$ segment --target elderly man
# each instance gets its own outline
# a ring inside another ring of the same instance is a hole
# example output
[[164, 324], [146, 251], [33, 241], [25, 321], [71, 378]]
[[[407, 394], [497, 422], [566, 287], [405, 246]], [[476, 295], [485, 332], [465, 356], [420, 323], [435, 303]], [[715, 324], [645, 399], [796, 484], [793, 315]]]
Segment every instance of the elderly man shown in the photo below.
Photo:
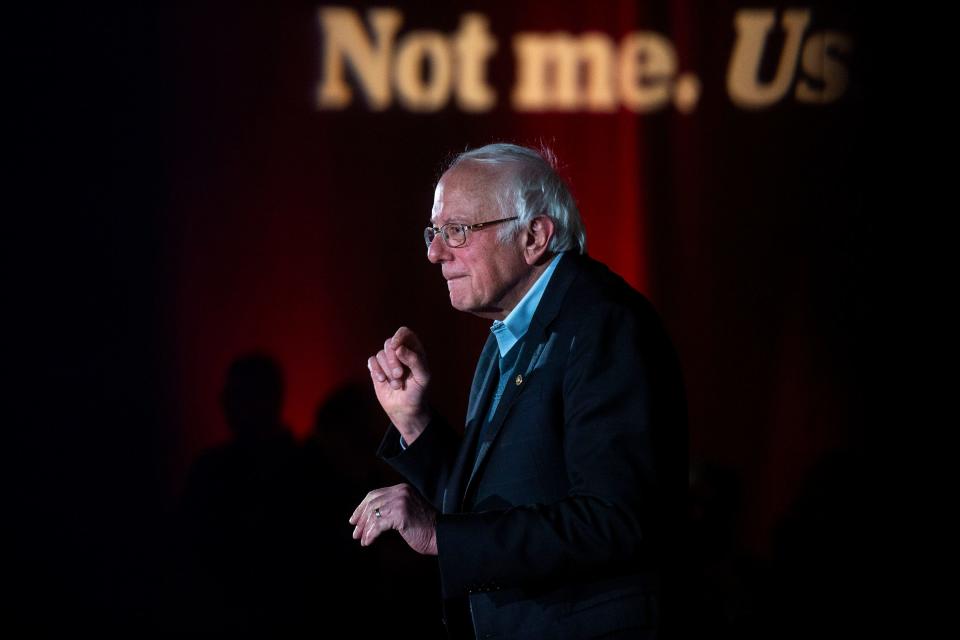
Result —
[[427, 404], [431, 377], [423, 344], [411, 330], [402, 326], [367, 363], [378, 400], [392, 422], [378, 453], [411, 482], [370, 492], [349, 518], [362, 545], [370, 545], [382, 532], [393, 529], [417, 552], [438, 556], [448, 629], [453, 637], [510, 638], [654, 637], [659, 626], [661, 585], [686, 483], [685, 406], [676, 358], [656, 314], [645, 299], [604, 266], [585, 256], [585, 232], [572, 196], [547, 159], [535, 150], [499, 143], [458, 155], [436, 186], [431, 223], [425, 232], [428, 259], [441, 267], [453, 308], [492, 320], [491, 334], [480, 356], [470, 394], [465, 432], [462, 438]]

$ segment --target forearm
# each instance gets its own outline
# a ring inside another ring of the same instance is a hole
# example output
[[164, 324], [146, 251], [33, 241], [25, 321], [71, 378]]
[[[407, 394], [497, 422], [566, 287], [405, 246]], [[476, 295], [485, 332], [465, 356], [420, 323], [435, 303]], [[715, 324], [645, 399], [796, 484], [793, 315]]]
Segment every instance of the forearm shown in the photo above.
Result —
[[450, 426], [441, 417], [434, 415], [425, 429], [415, 441], [402, 450], [399, 440], [402, 434], [393, 426], [388, 428], [378, 450], [377, 455], [403, 476], [426, 498], [440, 511], [442, 504], [443, 491], [447, 484], [460, 443], [460, 439]]

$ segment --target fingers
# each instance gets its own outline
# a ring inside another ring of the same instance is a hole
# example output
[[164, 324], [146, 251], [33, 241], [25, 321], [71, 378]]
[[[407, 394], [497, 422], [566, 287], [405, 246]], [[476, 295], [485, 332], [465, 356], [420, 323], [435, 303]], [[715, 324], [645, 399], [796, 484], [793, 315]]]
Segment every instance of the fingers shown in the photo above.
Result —
[[394, 348], [401, 347], [406, 347], [420, 354], [424, 354], [424, 348], [417, 335], [412, 330], [405, 326], [401, 326], [390, 340]]
[[348, 520], [350, 524], [356, 525], [359, 521], [365, 508], [367, 501], [366, 497], [356, 508]]
[[421, 383], [425, 383], [429, 376], [426, 363], [423, 347], [415, 333], [407, 327], [400, 327], [395, 334], [384, 342], [383, 348], [374, 356], [368, 359], [367, 365], [373, 379], [379, 383], [389, 383], [390, 387], [395, 390], [403, 388], [407, 370]]
[[424, 348], [417, 335], [407, 327], [401, 326], [389, 342], [393, 345], [398, 361], [407, 367], [418, 381], [425, 383], [429, 377]]
[[358, 524], [362, 519], [364, 513], [372, 501], [381, 499], [386, 492], [389, 491], [389, 488], [382, 488], [376, 490], [370, 491], [358, 505], [349, 519], [350, 524]]
[[[390, 364], [387, 354], [383, 349], [375, 355], [375, 357], [381, 371], [393, 389], [400, 389], [402, 385], [403, 370], [399, 366], [395, 367]], [[390, 350], [393, 351], [392, 347]]]
[[[370, 491], [356, 508], [349, 519], [350, 524], [355, 525], [352, 535], [352, 539], [359, 539], [362, 546], [368, 546], [384, 531], [392, 528], [392, 521], [388, 516], [394, 512], [394, 495], [402, 484]], [[378, 509], [381, 517], [376, 517]]]
[[[367, 519], [363, 530], [359, 537], [361, 546], [370, 546], [382, 532], [393, 528], [390, 519], [391, 510], [386, 504], [381, 507], [377, 507], [369, 509], [366, 517]], [[381, 514], [377, 518], [377, 512]]]
[[371, 355], [367, 362], [367, 366], [372, 378], [377, 382], [382, 383], [386, 382], [387, 379], [376, 357]]
[[381, 532], [381, 522], [385, 515], [381, 508], [381, 517], [377, 519], [375, 509], [372, 508], [364, 512], [354, 529], [351, 538], [360, 540], [361, 546], [368, 546], [378, 537]]
[[396, 354], [396, 344], [393, 338], [388, 338], [384, 343], [383, 350], [378, 355], [378, 361], [380, 354], [384, 354], [384, 360], [380, 362], [384, 371], [390, 377], [394, 379], [400, 379], [403, 374], [403, 370], [402, 365]]
[[401, 484], [376, 490], [369, 492], [353, 512], [349, 519], [350, 524], [355, 525], [352, 535], [353, 539], [360, 541], [361, 546], [368, 546], [374, 542], [382, 532], [395, 528], [404, 520], [403, 515], [405, 508], [403, 501], [409, 493], [405, 485]]
[[401, 346], [396, 349], [397, 356], [400, 362], [408, 367], [414, 378], [422, 383], [427, 381], [429, 374], [422, 357], [419, 353], [405, 346]]
[[372, 378], [376, 383], [383, 384], [387, 384], [394, 389], [400, 389], [402, 386], [402, 381], [386, 373], [390, 368], [386, 360], [386, 354], [382, 350], [377, 354], [368, 358], [367, 367], [370, 372]]

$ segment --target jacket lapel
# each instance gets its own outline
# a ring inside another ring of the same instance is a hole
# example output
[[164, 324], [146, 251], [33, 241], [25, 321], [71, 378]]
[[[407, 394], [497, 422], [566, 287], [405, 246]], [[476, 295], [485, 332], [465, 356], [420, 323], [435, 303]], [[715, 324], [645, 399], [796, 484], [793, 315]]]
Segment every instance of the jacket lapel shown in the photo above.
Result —
[[[461, 495], [464, 502], [493, 444], [503, 427], [510, 409], [536, 374], [536, 366], [541, 358], [547, 345], [547, 329], [556, 316], [568, 289], [578, 273], [577, 264], [578, 256], [566, 255], [560, 261], [542, 297], [525, 336], [521, 339], [520, 352], [510, 380], [508, 380], [491, 423], [482, 429], [474, 429], [473, 439], [480, 432], [480, 441], [467, 449], [477, 452], [465, 485], [458, 485], [458, 492], [463, 486]], [[487, 345], [494, 343], [493, 355], [497, 356], [496, 341], [491, 335]], [[474, 421], [482, 427], [483, 415], [478, 415]], [[498, 357], [493, 357], [490, 364], [492, 369], [497, 366]], [[474, 408], [473, 397], [471, 393], [471, 408]], [[488, 375], [488, 381], [496, 376]], [[489, 405], [484, 402], [483, 409]]]
[[[480, 431], [480, 440], [478, 444], [477, 453], [464, 492], [464, 496], [469, 492], [471, 485], [486, 457], [492, 444], [501, 430], [506, 416], [511, 406], [527, 385], [527, 379], [530, 374], [529, 367], [533, 350], [530, 348], [532, 336], [528, 334], [521, 342], [516, 364], [509, 380], [507, 382], [491, 422]], [[542, 342], [537, 341], [542, 347]]]
[[452, 513], [460, 510], [466, 480], [473, 463], [473, 455], [489, 402], [497, 376], [498, 351], [496, 339], [490, 334], [478, 361], [469, 397], [464, 438], [451, 474], [451, 480], [444, 495], [442, 509], [443, 513]]
[[499, 353], [496, 338], [491, 334], [486, 341], [477, 366], [471, 388], [468, 404], [468, 408], [466, 420], [466, 427], [468, 431], [476, 424], [483, 420], [488, 406], [489, 397], [492, 393], [497, 376], [497, 369]]

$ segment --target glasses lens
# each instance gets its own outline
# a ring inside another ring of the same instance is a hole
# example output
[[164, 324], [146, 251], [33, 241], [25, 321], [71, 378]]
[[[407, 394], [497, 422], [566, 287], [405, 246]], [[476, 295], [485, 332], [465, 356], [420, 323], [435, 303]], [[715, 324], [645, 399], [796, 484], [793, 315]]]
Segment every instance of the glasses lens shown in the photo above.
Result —
[[428, 249], [435, 237], [436, 233], [433, 227], [427, 227], [424, 231], [424, 239]]
[[466, 243], [466, 230], [464, 225], [458, 224], [449, 224], [444, 226], [444, 238], [449, 247], [459, 247]]

